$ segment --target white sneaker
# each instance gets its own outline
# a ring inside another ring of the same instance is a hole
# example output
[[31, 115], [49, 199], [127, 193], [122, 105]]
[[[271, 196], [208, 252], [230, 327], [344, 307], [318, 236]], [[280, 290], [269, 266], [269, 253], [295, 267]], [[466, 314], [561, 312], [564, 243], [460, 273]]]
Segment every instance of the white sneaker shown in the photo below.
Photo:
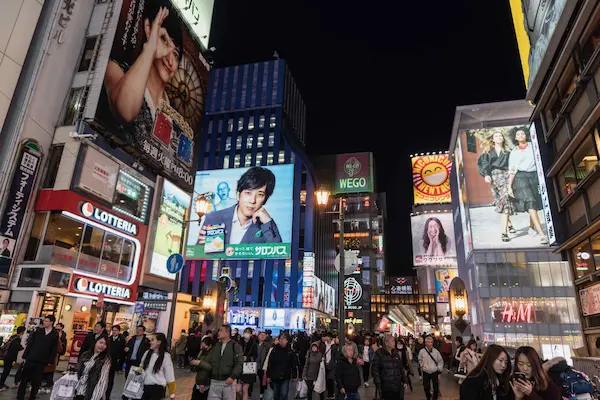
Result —
[[365, 382], [364, 385], [365, 388], [368, 388], [369, 386], [368, 382]]

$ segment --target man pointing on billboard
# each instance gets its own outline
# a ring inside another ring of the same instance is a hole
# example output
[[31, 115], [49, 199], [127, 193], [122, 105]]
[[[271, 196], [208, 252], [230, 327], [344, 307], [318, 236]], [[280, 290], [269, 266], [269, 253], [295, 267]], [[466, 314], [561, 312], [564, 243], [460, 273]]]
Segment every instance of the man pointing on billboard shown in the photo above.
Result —
[[207, 215], [197, 240], [197, 245], [204, 245], [206, 241], [206, 229], [210, 226], [223, 226], [225, 230], [225, 244], [275, 243], [281, 243], [282, 241], [279, 231], [275, 222], [264, 207], [275, 188], [275, 175], [268, 169], [261, 167], [252, 167], [241, 176], [237, 183], [237, 202], [234, 206], [213, 212]]

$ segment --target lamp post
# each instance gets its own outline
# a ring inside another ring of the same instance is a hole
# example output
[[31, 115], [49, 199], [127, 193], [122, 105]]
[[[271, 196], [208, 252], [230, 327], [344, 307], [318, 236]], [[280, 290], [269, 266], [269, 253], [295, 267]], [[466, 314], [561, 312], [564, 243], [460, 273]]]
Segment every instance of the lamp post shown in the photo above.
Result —
[[[339, 201], [339, 211], [324, 212], [327, 214], [338, 214], [340, 230], [339, 241], [340, 268], [338, 274], [338, 308], [339, 312], [338, 329], [338, 335], [344, 334], [344, 319], [345, 311], [344, 288], [345, 254], [344, 251], [344, 222], [343, 201], [343, 197], [340, 196]], [[330, 192], [322, 188], [315, 192], [317, 199], [318, 206], [325, 207], [328, 203]]]
[[[177, 271], [173, 286], [173, 297], [167, 338], [172, 342], [174, 319], [175, 321], [175, 311], [179, 289], [180, 281], [180, 271]], [[201, 220], [208, 208], [209, 203], [204, 194], [199, 195], [194, 203], [196, 212], [199, 218], [197, 223], [201, 225]], [[183, 257], [184, 245], [186, 238], [187, 224], [194, 221], [190, 220], [184, 220], [183, 223], [179, 252]], [[187, 212], [185, 218], [188, 215]]]

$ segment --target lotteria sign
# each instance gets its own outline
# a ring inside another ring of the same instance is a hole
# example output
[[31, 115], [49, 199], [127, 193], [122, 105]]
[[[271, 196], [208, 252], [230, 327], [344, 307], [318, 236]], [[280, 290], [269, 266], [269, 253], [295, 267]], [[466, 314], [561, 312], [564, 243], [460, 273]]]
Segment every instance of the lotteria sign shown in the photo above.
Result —
[[79, 277], [74, 280], [74, 290], [77, 292], [89, 295], [96, 295], [103, 294], [110, 297], [127, 300], [131, 298], [131, 292], [130, 288], [112, 284], [96, 281], [83, 277]]
[[138, 230], [136, 224], [132, 223], [121, 218], [109, 212], [100, 209], [88, 202], [84, 202], [81, 207], [81, 214], [86, 217], [90, 218], [102, 223], [110, 226], [125, 233], [130, 234], [136, 236]]
[[355, 153], [351, 154], [346, 154], [336, 155], [335, 194], [352, 193], [360, 193], [373, 191], [372, 182], [372, 157], [371, 153]]

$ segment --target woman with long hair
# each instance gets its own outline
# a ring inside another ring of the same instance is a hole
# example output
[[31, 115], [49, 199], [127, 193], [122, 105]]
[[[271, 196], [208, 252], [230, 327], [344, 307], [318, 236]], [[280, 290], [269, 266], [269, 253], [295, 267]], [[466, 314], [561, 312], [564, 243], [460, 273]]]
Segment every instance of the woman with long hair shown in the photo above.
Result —
[[75, 395], [74, 400], [101, 400], [105, 397], [110, 372], [111, 360], [109, 349], [109, 341], [105, 336], [101, 336], [94, 344], [93, 347], [80, 357], [77, 368], [78, 381], [75, 390]]
[[150, 349], [146, 351], [142, 358], [141, 365], [144, 371], [144, 390], [142, 400], [160, 400], [164, 398], [166, 389], [168, 387], [171, 398], [174, 398], [176, 389], [173, 363], [170, 355], [167, 351], [167, 340], [165, 335], [161, 333], [156, 333], [150, 340]]
[[477, 344], [476, 340], [472, 339], [468, 343], [465, 349], [460, 356], [461, 363], [466, 371], [467, 375], [478, 365], [479, 361], [479, 356], [477, 353]]
[[[253, 335], [252, 328], [247, 327], [244, 331], [240, 344], [243, 349], [244, 362], [256, 362], [258, 357], [258, 347], [256, 338]], [[244, 374], [240, 377], [243, 384], [243, 393], [242, 391], [243, 400], [248, 400], [249, 394], [250, 398], [253, 390], [253, 385], [257, 378], [257, 373], [252, 374]], [[258, 370], [257, 366], [256, 370]]]
[[507, 233], [516, 233], [510, 222], [510, 215], [515, 214], [514, 205], [509, 195], [509, 161], [511, 149], [511, 145], [500, 128], [494, 128], [491, 136], [483, 140], [481, 146], [482, 152], [478, 159], [478, 172], [491, 187], [494, 198], [495, 212], [501, 214], [501, 228], [502, 226], [501, 241], [506, 242], [511, 241]]
[[500, 400], [509, 399], [512, 394], [509, 381], [511, 372], [509, 355], [503, 347], [492, 344], [487, 349], [479, 363], [467, 376], [460, 388], [460, 400]]
[[518, 400], [526, 398], [540, 400], [560, 400], [562, 397], [562, 392], [550, 378], [543, 367], [538, 353], [534, 348], [527, 346], [523, 346], [518, 348], [515, 354], [515, 361], [514, 372], [523, 374], [525, 379], [518, 377], [512, 379], [511, 384], [516, 399]]
[[426, 256], [445, 256], [450, 247], [451, 243], [450, 239], [446, 235], [441, 222], [438, 218], [432, 217], [426, 220], [424, 227], [422, 240], [423, 240], [422, 246]]
[[510, 154], [509, 165], [509, 171], [508, 192], [510, 196], [514, 198], [515, 207], [517, 212], [527, 212], [530, 218], [529, 231], [529, 235], [533, 237], [539, 235], [541, 244], [545, 245], [549, 243], [540, 221], [538, 211], [543, 209], [541, 196], [539, 190], [539, 184], [533, 148], [528, 134], [524, 128], [515, 128], [512, 135], [515, 146]]

